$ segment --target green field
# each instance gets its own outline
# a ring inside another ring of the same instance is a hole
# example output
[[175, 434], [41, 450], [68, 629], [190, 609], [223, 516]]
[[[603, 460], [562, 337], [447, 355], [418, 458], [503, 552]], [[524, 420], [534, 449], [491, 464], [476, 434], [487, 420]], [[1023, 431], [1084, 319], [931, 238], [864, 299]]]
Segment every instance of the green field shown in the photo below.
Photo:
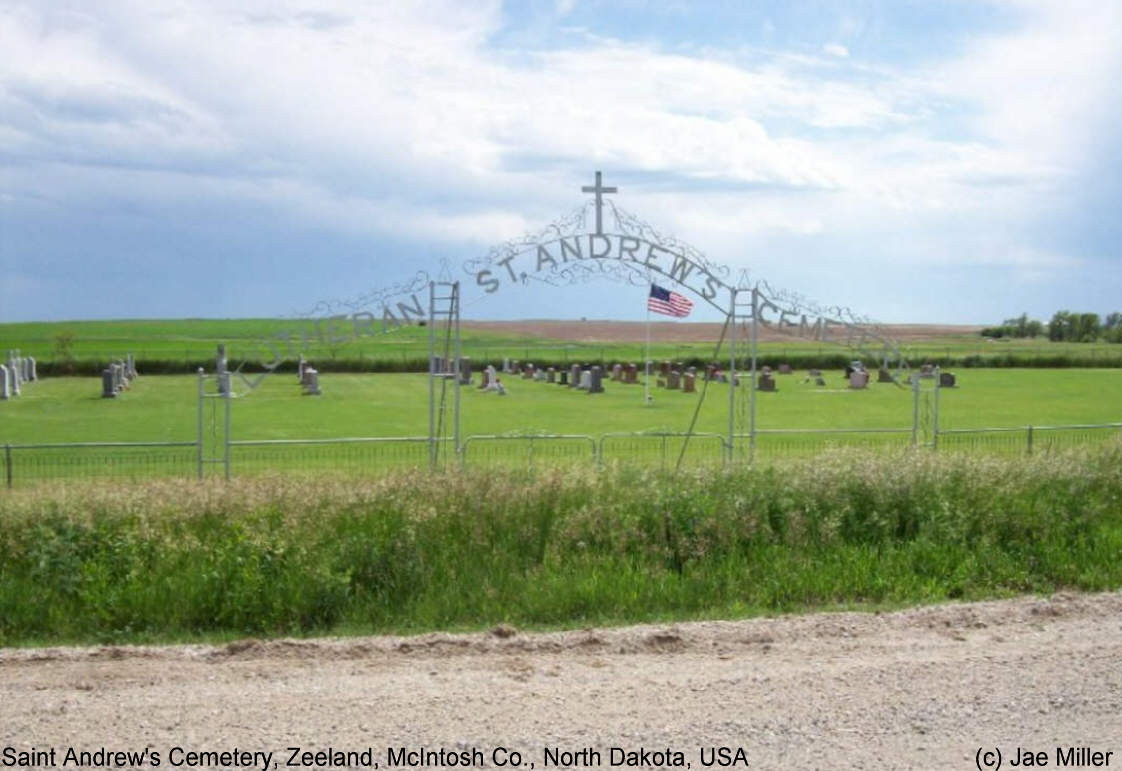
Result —
[[[195, 441], [197, 434], [197, 380], [192, 376], [142, 376], [118, 399], [101, 399], [98, 378], [49, 378], [27, 386], [22, 397], [0, 404], [0, 444], [114, 441]], [[319, 438], [428, 435], [427, 378], [421, 375], [369, 374], [322, 374], [322, 397], [303, 396], [294, 375], [279, 372], [266, 378], [260, 387], [233, 400], [232, 436], [236, 439]], [[653, 405], [644, 405], [642, 386], [607, 383], [605, 394], [591, 395], [570, 388], [506, 377], [507, 396], [462, 389], [463, 434], [552, 433], [601, 435], [609, 432], [686, 431], [699, 396], [653, 388]], [[1108, 369], [973, 369], [959, 372], [959, 387], [940, 391], [940, 429], [1108, 423], [1122, 421], [1122, 370]], [[779, 392], [758, 394], [757, 425], [761, 429], [904, 428], [912, 426], [913, 400], [911, 390], [890, 384], [874, 384], [862, 392], [846, 389], [840, 372], [826, 373], [827, 388], [806, 384], [804, 375], [778, 376]], [[728, 428], [728, 385], [713, 383], [705, 399], [696, 430], [725, 434]], [[207, 400], [206, 424], [209, 431], [216, 400]]]
[[[292, 359], [303, 349], [312, 360], [325, 363], [335, 360], [380, 360], [401, 365], [426, 359], [428, 352], [428, 329], [414, 325], [391, 329], [388, 333], [364, 334], [354, 341], [332, 345], [320, 341], [311, 320], [259, 319], [186, 319], [7, 323], [0, 325], [0, 351], [17, 348], [45, 363], [59, 359], [58, 337], [66, 333], [72, 337], [70, 353], [77, 361], [105, 362], [131, 353], [142, 361], [178, 362], [184, 365], [213, 359], [216, 343], [227, 342], [231, 360], [263, 361], [271, 358], [260, 342], [285, 332], [293, 335]], [[1043, 339], [988, 342], [975, 335], [951, 335], [901, 346], [904, 357], [916, 363], [926, 360], [1007, 357], [1026, 360], [1065, 357], [1074, 362], [1115, 366], [1122, 355], [1122, 345], [1053, 343]], [[463, 335], [463, 353], [477, 360], [500, 360], [505, 356], [524, 360], [575, 361], [641, 361], [643, 356], [642, 347], [634, 343], [578, 342], [512, 334], [500, 334], [468, 330]], [[790, 341], [761, 343], [761, 352], [768, 356], [845, 354], [843, 346], [801, 341], [794, 337]], [[656, 360], [710, 359], [713, 351], [712, 343], [666, 344], [653, 340], [652, 355]]]

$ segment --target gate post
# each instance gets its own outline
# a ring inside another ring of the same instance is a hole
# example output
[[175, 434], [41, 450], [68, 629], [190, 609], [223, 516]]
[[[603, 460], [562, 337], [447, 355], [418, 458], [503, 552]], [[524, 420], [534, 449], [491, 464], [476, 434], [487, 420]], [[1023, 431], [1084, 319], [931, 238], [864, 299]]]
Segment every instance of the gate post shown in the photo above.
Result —
[[197, 477], [199, 480], [203, 479], [204, 435], [204, 421], [205, 375], [203, 367], [199, 367], [197, 371], [197, 400], [198, 404], [197, 413]]

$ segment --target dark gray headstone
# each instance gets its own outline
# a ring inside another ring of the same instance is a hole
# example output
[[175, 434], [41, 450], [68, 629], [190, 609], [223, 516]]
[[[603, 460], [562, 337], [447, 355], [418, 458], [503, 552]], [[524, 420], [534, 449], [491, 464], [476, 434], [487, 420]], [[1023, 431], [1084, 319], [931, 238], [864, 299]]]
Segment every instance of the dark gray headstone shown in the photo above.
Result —
[[770, 372], [765, 371], [758, 374], [758, 391], [773, 392], [777, 391], [775, 379]]
[[593, 366], [590, 371], [589, 393], [603, 393], [604, 391], [602, 384], [602, 370], [600, 366]]
[[116, 398], [117, 394], [116, 381], [116, 376], [111, 366], [102, 371], [102, 383], [103, 389], [102, 398]]
[[953, 373], [945, 372], [940, 372], [939, 384], [941, 388], [951, 388], [956, 387], [956, 378]]

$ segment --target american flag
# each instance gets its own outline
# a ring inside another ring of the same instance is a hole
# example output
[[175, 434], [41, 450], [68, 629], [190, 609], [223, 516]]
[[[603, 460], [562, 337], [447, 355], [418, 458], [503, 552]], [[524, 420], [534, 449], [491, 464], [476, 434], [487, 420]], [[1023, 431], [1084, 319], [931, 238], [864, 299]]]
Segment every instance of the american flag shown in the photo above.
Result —
[[693, 302], [680, 294], [670, 291], [652, 283], [647, 305], [648, 310], [658, 313], [678, 317], [684, 317], [688, 316], [693, 306]]

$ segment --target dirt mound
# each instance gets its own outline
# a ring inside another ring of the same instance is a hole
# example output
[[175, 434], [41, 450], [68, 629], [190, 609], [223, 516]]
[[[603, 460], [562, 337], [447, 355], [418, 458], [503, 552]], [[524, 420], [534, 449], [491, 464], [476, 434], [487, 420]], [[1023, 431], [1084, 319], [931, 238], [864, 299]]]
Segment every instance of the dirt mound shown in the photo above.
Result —
[[495, 747], [517, 750], [540, 770], [547, 747], [575, 752], [590, 746], [603, 754], [598, 765], [609, 767], [609, 747], [679, 751], [697, 769], [703, 747], [743, 748], [752, 768], [968, 768], [980, 747], [1000, 749], [1006, 758], [1017, 748], [1047, 752], [1054, 767], [1056, 747], [1084, 746], [1122, 758], [1118, 719], [1122, 702], [1122, 592], [924, 607], [889, 613], [829, 613], [728, 622], [718, 621], [529, 634], [503, 625], [483, 633], [303, 640], [239, 640], [223, 645], [0, 649], [0, 746], [149, 748], [165, 753], [172, 749], [273, 751], [282, 764], [288, 747], [371, 750], [385, 764], [389, 747], [481, 749], [490, 767]]

